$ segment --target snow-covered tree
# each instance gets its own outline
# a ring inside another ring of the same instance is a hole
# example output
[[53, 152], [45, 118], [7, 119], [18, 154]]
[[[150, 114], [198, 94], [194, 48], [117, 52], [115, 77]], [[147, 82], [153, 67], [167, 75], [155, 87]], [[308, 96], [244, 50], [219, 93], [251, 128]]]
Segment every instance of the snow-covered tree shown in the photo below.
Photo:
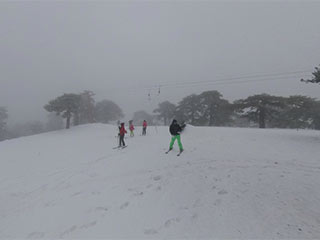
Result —
[[272, 96], [267, 94], [261, 94], [257, 95], [251, 96], [245, 99], [241, 99], [234, 102], [235, 109], [240, 115], [249, 119], [249, 120], [259, 124], [259, 128], [266, 128], [266, 121], [270, 121], [274, 118], [276, 118], [284, 107], [285, 106], [283, 97]]
[[299, 95], [295, 95], [288, 98], [284, 98], [284, 103], [285, 103], [283, 108], [277, 116], [270, 121], [270, 125], [273, 127], [288, 128], [310, 128], [314, 122], [316, 117], [315, 113], [317, 102], [314, 98]]

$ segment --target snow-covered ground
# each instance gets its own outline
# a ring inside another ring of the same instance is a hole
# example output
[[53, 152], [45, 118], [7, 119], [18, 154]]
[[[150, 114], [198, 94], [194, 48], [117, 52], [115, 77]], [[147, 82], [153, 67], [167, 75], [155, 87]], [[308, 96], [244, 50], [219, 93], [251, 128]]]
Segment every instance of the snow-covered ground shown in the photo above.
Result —
[[126, 139], [127, 148], [120, 150], [111, 148], [117, 145], [116, 127], [111, 125], [95, 124], [76, 127], [71, 129], [0, 142], [0, 238], [87, 238], [167, 238], [230, 238], [254, 239], [271, 238], [320, 238], [320, 132], [313, 131], [246, 129], [242, 128], [188, 127], [181, 137], [185, 150], [181, 156], [177, 157], [177, 144], [170, 154], [163, 154], [168, 147], [170, 137], [167, 127], [148, 127], [147, 136], [140, 136], [141, 129], [137, 128], [135, 137]]

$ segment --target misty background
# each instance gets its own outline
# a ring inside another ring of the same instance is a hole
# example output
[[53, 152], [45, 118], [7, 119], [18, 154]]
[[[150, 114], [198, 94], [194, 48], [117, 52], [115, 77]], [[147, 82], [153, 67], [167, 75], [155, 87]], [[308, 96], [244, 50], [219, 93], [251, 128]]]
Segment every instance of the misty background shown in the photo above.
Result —
[[[126, 119], [130, 119], [135, 111], [144, 110], [151, 113], [159, 103], [166, 100], [175, 103], [189, 94], [212, 90], [217, 90], [222, 93], [224, 98], [230, 101], [256, 94], [265, 93], [283, 96], [298, 94], [319, 98], [320, 85], [300, 83], [300, 78], [310, 78], [314, 67], [320, 65], [320, 2], [216, 2], [212, 1], [202, 2], [108, 2], [58, 2], [1, 1], [0, 7], [0, 105], [8, 108], [8, 125], [32, 121], [46, 121], [48, 113], [43, 107], [51, 100], [65, 93], [80, 93], [87, 89], [95, 93], [95, 101], [110, 99], [119, 105], [123, 111]], [[286, 77], [268, 77], [261, 81], [234, 81], [230, 84], [230, 79], [261, 74], [274, 74], [298, 72]]]

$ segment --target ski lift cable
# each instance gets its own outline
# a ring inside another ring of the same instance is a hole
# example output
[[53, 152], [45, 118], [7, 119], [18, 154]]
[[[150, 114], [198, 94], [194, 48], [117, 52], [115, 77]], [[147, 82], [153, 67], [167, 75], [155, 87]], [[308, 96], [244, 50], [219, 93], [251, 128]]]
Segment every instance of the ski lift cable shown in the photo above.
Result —
[[[216, 85], [224, 85], [237, 84], [258, 83], [272, 81], [278, 81], [278, 82], [286, 80], [291, 80], [294, 78], [298, 78], [299, 80], [302, 78], [307, 78], [310, 76], [302, 75], [297, 75], [295, 76], [285, 76], [274, 78], [276, 77], [270, 78], [252, 79], [246, 80], [246, 79], [235, 81], [237, 80], [229, 81], [223, 81], [225, 82], [220, 81], [212, 82], [214, 81], [208, 82], [196, 82], [191, 84], [189, 83], [185, 84], [167, 85], [162, 85], [162, 88], [181, 88], [200, 87]], [[134, 95], [137, 94], [138, 89], [136, 88], [132, 88], [125, 91], [127, 92], [122, 94], [130, 94]], [[147, 89], [148, 90], [148, 94], [147, 94], [151, 99], [150, 87], [146, 88], [139, 86], [139, 90]], [[153, 90], [157, 90], [157, 86], [154, 86]], [[117, 89], [113, 89], [114, 93]]]
[[197, 83], [192, 84], [184, 85], [168, 86], [169, 87], [176, 88], [193, 87], [202, 86], [219, 85], [239, 84], [251, 83], [258, 82], [276, 81], [289, 80], [293, 79], [292, 78], [291, 76], [289, 77], [274, 78], [258, 79], [247, 80], [237, 81], [219, 82], [209, 82]]
[[[195, 86], [200, 85], [198, 86], [211, 85], [220, 85], [242, 83], [255, 82], [283, 80], [290, 78], [290, 79], [295, 78], [299, 78], [299, 80], [302, 78], [306, 78], [310, 77], [305, 75], [301, 75], [303, 73], [309, 73], [313, 70], [308, 71], [306, 70], [304, 71], [284, 72], [280, 73], [260, 74], [262, 75], [255, 74], [257, 75], [250, 75], [239, 77], [234, 77], [217, 79], [204, 81], [183, 82], [167, 83], [168, 84], [161, 83], [161, 85], [145, 86], [139, 86], [139, 90], [140, 89], [146, 89], [149, 91], [149, 95], [151, 90], [154, 90], [158, 89], [158, 93], [159, 93], [161, 92], [160, 88], [173, 87], [186, 87]], [[133, 92], [137, 92], [135, 91], [138, 87], [133, 87], [128, 91]], [[252, 78], [260, 78], [258, 79], [250, 79]], [[302, 73], [300, 75], [296, 74]], [[236, 80], [240, 80], [241, 81], [236, 81]], [[287, 75], [289, 76], [284, 76]]]
[[[161, 84], [161, 87], [165, 88], [166, 87], [176, 87], [188, 85], [195, 85], [214, 84], [216, 83], [220, 85], [231, 83], [236, 83], [235, 79], [236, 80], [247, 80], [245, 81], [237, 81], [238, 83], [253, 82], [258, 82], [270, 80], [281, 80], [291, 78], [302, 78], [306, 76], [304, 75], [297, 75], [297, 73], [305, 73], [310, 71], [296, 71], [294, 72], [278, 73], [270, 74], [258, 75], [254, 75], [243, 77], [235, 77], [219, 79], [203, 81], [183, 82], [179, 83], [175, 83]], [[251, 78], [259, 78], [261, 79], [256, 79], [248, 80]], [[292, 75], [295, 74], [294, 76], [282, 76], [285, 75]], [[272, 77], [277, 77], [278, 75], [278, 78], [269, 78]]]
[[[191, 84], [204, 83], [219, 82], [224, 81], [222, 82], [237, 80], [247, 79], [256, 78], [275, 77], [285, 75], [294, 75], [300, 73], [310, 73], [310, 71], [296, 71], [294, 72], [289, 72], [277, 73], [254, 75], [250, 75], [239, 77], [222, 78], [218, 79], [202, 81], [198, 81], [174, 83], [162, 84], [163, 88], [165, 86], [184, 85]], [[294, 76], [289, 76], [292, 77], [296, 77]]]
[[260, 82], [275, 81], [292, 80], [292, 78], [299, 78], [299, 79], [303, 78], [307, 78], [309, 76], [302, 75], [299, 75], [295, 76], [286, 76], [274, 78], [270, 78], [254, 79], [235, 81], [237, 80], [229, 81], [224, 81], [226, 82], [220, 81], [210, 81], [212, 82], [207, 81], [190, 83], [182, 84], [168, 85], [164, 85], [161, 87], [165, 88], [169, 88], [167, 87], [174, 88], [181, 88], [202, 86], [219, 85], [239, 84], [251, 83]]

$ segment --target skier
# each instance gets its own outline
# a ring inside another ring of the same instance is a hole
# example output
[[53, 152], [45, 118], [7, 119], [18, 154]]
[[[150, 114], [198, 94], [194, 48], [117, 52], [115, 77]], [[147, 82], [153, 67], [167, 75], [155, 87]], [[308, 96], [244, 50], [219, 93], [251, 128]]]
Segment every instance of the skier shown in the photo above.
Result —
[[121, 123], [121, 127], [119, 129], [119, 147], [125, 147], [124, 137], [127, 132], [125, 129], [124, 123]]
[[143, 122], [143, 128], [142, 135], [146, 135], [147, 123], [145, 119]]
[[133, 129], [134, 130], [135, 129], [133, 124], [133, 120], [130, 120], [129, 123], [130, 137], [133, 137], [134, 135]]
[[176, 122], [178, 121], [174, 119], [171, 124], [169, 128], [169, 130], [172, 136], [170, 144], [169, 149], [166, 153], [167, 153], [173, 149], [173, 146], [176, 139], [177, 139], [180, 151], [178, 155], [180, 155], [183, 151], [184, 150], [181, 142], [180, 134], [182, 130], [181, 126]]

